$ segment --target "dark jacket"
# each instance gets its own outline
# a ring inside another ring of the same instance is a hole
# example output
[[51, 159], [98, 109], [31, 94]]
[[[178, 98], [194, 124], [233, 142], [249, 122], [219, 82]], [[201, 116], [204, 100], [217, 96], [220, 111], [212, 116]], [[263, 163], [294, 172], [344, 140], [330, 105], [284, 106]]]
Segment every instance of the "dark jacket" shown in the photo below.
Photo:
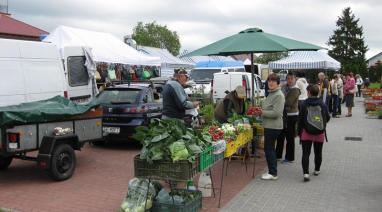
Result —
[[184, 90], [183, 88], [178, 81], [168, 81], [164, 87], [162, 92], [163, 98], [163, 115], [164, 115], [170, 118], [174, 118], [183, 119], [185, 116], [185, 110], [194, 108], [192, 102], [188, 101], [187, 100], [187, 95]]
[[236, 97], [235, 91], [231, 91], [230, 93], [226, 95], [224, 99], [218, 103], [214, 111], [215, 117], [219, 122], [227, 122], [228, 118], [229, 118], [234, 114], [232, 113], [236, 113], [240, 115], [244, 115], [245, 113], [245, 107], [244, 100], [242, 100]]
[[302, 102], [299, 115], [298, 124], [298, 135], [300, 135], [301, 137], [302, 130], [305, 129], [306, 110], [307, 106], [315, 106], [320, 105], [321, 107], [321, 112], [325, 122], [329, 122], [330, 118], [330, 114], [329, 114], [327, 106], [323, 103], [322, 99], [321, 99], [317, 97], [309, 97], [309, 98]]

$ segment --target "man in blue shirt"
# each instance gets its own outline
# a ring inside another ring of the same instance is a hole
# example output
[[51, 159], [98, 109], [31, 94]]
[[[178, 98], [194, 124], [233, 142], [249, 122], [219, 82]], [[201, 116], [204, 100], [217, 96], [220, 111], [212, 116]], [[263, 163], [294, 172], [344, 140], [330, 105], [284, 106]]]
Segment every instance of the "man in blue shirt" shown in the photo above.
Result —
[[189, 78], [187, 72], [183, 69], [179, 69], [175, 74], [175, 80], [169, 80], [164, 87], [162, 92], [163, 98], [163, 106], [162, 119], [175, 118], [183, 120], [185, 116], [185, 110], [190, 109], [196, 108], [200, 105], [198, 101], [192, 102], [187, 100], [187, 95], [185, 92], [183, 87], [185, 86]]

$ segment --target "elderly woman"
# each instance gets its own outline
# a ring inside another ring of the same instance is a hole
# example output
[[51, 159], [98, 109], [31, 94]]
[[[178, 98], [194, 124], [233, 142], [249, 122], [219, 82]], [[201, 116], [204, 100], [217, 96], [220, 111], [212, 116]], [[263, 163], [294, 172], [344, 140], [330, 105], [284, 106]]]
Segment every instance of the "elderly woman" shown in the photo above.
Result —
[[264, 180], [277, 180], [277, 167], [275, 145], [276, 140], [278, 136], [281, 132], [283, 128], [283, 113], [285, 98], [279, 86], [280, 82], [280, 78], [276, 74], [272, 73], [268, 77], [267, 81], [269, 90], [269, 94], [263, 103], [262, 111], [261, 109], [257, 115], [261, 115], [263, 119], [264, 133], [264, 150], [267, 162], [269, 172], [264, 174], [260, 177]]

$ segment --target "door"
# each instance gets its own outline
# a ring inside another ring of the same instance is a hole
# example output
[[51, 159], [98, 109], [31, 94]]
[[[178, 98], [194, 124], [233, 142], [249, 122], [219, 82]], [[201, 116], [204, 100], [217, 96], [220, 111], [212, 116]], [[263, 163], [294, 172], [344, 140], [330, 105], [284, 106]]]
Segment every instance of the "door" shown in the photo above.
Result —
[[216, 73], [215, 75], [214, 73], [213, 86], [213, 98], [214, 102], [215, 102], [220, 99], [223, 99], [226, 95], [228, 91], [228, 94], [231, 90], [231, 75], [227, 73]]

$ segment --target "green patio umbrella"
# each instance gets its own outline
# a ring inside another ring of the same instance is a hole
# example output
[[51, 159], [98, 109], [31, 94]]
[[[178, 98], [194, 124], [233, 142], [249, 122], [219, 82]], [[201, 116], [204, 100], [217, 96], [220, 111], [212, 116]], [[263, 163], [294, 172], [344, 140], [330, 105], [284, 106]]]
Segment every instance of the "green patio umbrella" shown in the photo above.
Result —
[[[253, 54], [256, 53], [284, 52], [289, 51], [313, 51], [317, 50], [322, 49], [322, 47], [307, 43], [263, 32], [260, 28], [250, 28], [236, 34], [220, 40], [201, 48], [191, 52], [184, 56], [216, 55], [226, 55], [247, 54], [251, 54], [251, 62], [252, 84], [252, 88], [254, 87], [254, 75]], [[254, 89], [252, 89], [252, 97], [254, 95]], [[253, 97], [252, 99], [252, 105], [254, 102]]]

